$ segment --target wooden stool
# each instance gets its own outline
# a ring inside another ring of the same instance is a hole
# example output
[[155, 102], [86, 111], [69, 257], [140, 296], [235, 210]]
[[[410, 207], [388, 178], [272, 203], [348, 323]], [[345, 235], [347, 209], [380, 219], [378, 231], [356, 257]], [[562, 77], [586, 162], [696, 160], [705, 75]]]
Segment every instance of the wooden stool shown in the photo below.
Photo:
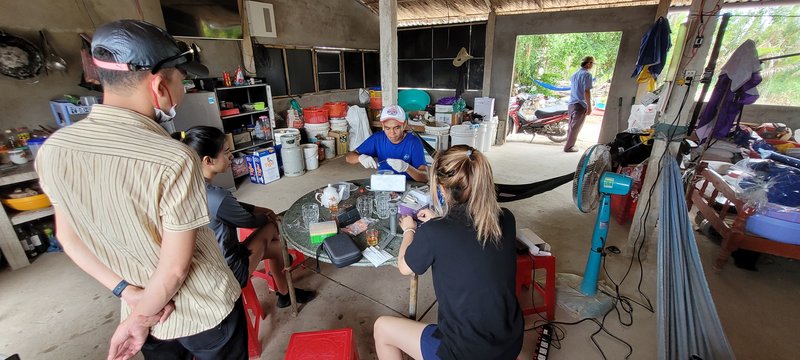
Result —
[[296, 333], [291, 336], [284, 360], [307, 360], [314, 359], [337, 360], [359, 360], [358, 349], [356, 341], [350, 328], [330, 330]]
[[[264, 264], [264, 267], [263, 271], [257, 269], [253, 272], [252, 276], [263, 279], [267, 281], [269, 289], [274, 292], [276, 291], [275, 281], [272, 275], [269, 274], [269, 260], [263, 260]], [[294, 249], [289, 249], [288, 252], [293, 256], [293, 260], [289, 267], [293, 268], [301, 264], [305, 259], [305, 255]], [[242, 242], [257, 229], [251, 228], [239, 228], [238, 233], [239, 241]]]
[[[544, 298], [544, 303], [539, 306], [526, 307], [522, 309], [524, 316], [545, 312], [547, 320], [552, 321], [555, 319], [556, 272], [555, 268], [556, 258], [553, 256], [533, 256], [526, 253], [517, 256], [516, 294], [519, 299], [523, 288], [529, 289], [527, 295], [531, 296], [531, 302], [533, 302], [533, 295], [532, 290], [538, 291]], [[546, 269], [546, 275], [544, 288], [533, 280], [533, 275], [536, 269]]]
[[258, 338], [260, 326], [260, 321], [265, 318], [261, 305], [252, 284], [251, 280], [248, 279], [248, 283], [242, 290], [242, 299], [244, 307], [247, 324], [249, 358], [257, 357], [257, 358], [261, 356], [262, 346]]

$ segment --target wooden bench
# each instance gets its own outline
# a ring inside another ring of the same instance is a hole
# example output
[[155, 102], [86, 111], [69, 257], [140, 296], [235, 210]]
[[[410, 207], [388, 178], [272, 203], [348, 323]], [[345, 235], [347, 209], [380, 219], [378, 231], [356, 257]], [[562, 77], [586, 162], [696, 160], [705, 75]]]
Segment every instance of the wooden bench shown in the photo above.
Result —
[[[743, 249], [795, 259], [800, 259], [800, 245], [787, 244], [770, 240], [766, 238], [748, 233], [745, 229], [747, 218], [754, 213], [754, 209], [747, 207], [746, 203], [737, 197], [734, 189], [725, 181], [721, 175], [709, 168], [707, 163], [702, 162], [697, 168], [695, 177], [687, 194], [687, 205], [690, 211], [694, 205], [709, 223], [723, 238], [714, 269], [720, 271], [727, 262], [732, 252], [738, 249]], [[724, 197], [724, 201], [719, 202], [718, 196]], [[732, 214], [732, 206], [737, 212]]]

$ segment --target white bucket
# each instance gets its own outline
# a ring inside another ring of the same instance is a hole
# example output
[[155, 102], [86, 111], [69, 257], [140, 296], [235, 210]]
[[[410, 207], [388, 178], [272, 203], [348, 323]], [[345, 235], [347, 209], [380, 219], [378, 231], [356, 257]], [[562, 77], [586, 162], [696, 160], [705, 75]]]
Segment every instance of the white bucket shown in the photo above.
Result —
[[451, 146], [460, 145], [467, 145], [473, 147], [475, 147], [476, 142], [478, 134], [478, 129], [471, 126], [472, 125], [461, 125], [456, 125], [452, 126], [450, 132], [451, 142]]
[[348, 127], [348, 122], [346, 118], [331, 118], [330, 120], [331, 130], [333, 131], [344, 132], [348, 132], [349, 126]]
[[426, 134], [438, 137], [437, 146], [436, 150], [444, 150], [448, 149], [449, 145], [449, 138], [450, 130], [451, 126], [447, 124], [443, 123], [436, 123], [436, 126], [425, 126], [425, 134]]
[[300, 146], [303, 151], [304, 158], [305, 160], [306, 170], [313, 170], [319, 167], [318, 156], [318, 148], [317, 144], [304, 144]]
[[295, 128], [282, 128], [273, 130], [273, 136], [276, 146], [281, 144], [281, 136], [288, 134], [295, 135], [296, 141], [299, 144], [301, 140], [300, 130]]
[[327, 122], [319, 124], [313, 124], [305, 123], [304, 127], [310, 142], [315, 142], [317, 135], [321, 135], [325, 138], [330, 130], [330, 124], [331, 123]]
[[476, 142], [475, 147], [478, 151], [482, 152], [486, 152], [488, 147], [488, 128], [487, 123], [478, 123], [477, 126], [478, 126]]
[[325, 148], [325, 158], [327, 159], [331, 159], [335, 157], [336, 155], [336, 147], [335, 149], [336, 144], [335, 139], [331, 137], [327, 137], [321, 141], [322, 144]]
[[498, 126], [499, 120], [497, 116], [493, 116], [488, 124], [489, 128], [487, 132], [486, 150], [483, 152], [488, 152], [495, 143], [495, 140], [497, 136]]

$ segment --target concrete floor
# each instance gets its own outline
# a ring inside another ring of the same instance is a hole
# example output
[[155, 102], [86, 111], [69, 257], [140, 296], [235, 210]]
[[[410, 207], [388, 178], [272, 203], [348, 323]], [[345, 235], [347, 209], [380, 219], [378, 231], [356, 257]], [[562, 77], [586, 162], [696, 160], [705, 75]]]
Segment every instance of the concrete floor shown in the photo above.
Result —
[[[108, 291], [81, 271], [64, 254], [45, 254], [28, 267], [15, 271], [2, 269], [0, 276], [0, 354], [18, 353], [25, 359], [101, 359], [105, 357], [108, 341], [118, 320], [119, 303]], [[303, 307], [295, 319], [288, 310], [274, 308], [275, 297], [261, 280], [253, 280], [267, 315], [261, 326], [261, 337], [264, 348], [262, 359], [281, 359], [293, 332], [346, 327], [354, 328], [361, 359], [375, 359], [371, 325], [379, 315], [398, 315], [406, 312], [408, 300], [408, 281], [394, 267], [337, 269], [323, 265], [322, 276], [301, 268], [293, 273], [297, 286], [318, 291], [319, 297]], [[799, 312], [796, 304], [800, 294], [800, 263], [767, 255], [759, 264], [760, 272], [748, 272], [729, 265], [720, 273], [708, 272], [707, 276], [725, 331], [739, 359], [793, 359], [800, 350], [800, 343], [793, 337]], [[571, 186], [565, 185], [553, 191], [524, 200], [504, 205], [514, 212], [519, 228], [529, 227], [551, 244], [558, 259], [558, 272], [582, 273], [595, 216], [578, 212], [572, 204]], [[494, 147], [487, 154], [492, 162], [497, 183], [526, 183], [572, 172], [581, 153], [563, 154], [561, 147], [539, 137], [528, 145], [529, 138], [514, 138], [504, 146]], [[322, 164], [320, 168], [297, 178], [285, 178], [268, 185], [244, 184], [236, 194], [240, 200], [282, 211], [302, 194], [332, 182], [367, 177], [370, 172], [337, 159]], [[632, 359], [656, 359], [656, 316], [640, 307], [634, 307], [633, 326], [622, 326], [613, 313], [606, 322], [607, 329], [633, 346]], [[567, 333], [561, 349], [552, 351], [550, 359], [601, 359], [589, 337], [598, 327], [591, 323], [565, 327]], [[643, 290], [655, 305], [655, 256], [649, 256], [644, 265]], [[419, 315], [435, 303], [430, 274], [420, 277]], [[628, 349], [605, 334], [597, 337], [609, 359], [623, 359]], [[613, 279], [619, 280], [630, 261], [622, 255], [608, 255], [607, 265]], [[709, 269], [719, 246], [699, 235], [698, 242], [704, 265]], [[622, 248], [627, 241], [627, 227], [612, 223], [608, 243]], [[527, 331], [521, 359], [531, 359], [537, 333]], [[636, 299], [637, 269], [622, 286], [621, 292]], [[420, 321], [435, 322], [438, 307], [434, 306]], [[560, 307], [556, 315], [559, 321], [575, 321]], [[584, 147], [593, 140], [588, 133], [578, 145]], [[528, 328], [541, 318], [531, 315], [526, 320]]]

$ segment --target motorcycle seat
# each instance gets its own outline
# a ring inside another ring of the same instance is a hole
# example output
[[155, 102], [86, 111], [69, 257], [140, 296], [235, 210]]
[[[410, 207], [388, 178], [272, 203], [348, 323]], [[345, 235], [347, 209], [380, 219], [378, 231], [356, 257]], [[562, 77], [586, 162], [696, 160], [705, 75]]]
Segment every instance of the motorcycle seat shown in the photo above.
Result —
[[561, 115], [565, 114], [568, 110], [568, 106], [565, 104], [561, 104], [563, 105], [558, 105], [537, 109], [534, 114], [538, 119], [544, 118]]

